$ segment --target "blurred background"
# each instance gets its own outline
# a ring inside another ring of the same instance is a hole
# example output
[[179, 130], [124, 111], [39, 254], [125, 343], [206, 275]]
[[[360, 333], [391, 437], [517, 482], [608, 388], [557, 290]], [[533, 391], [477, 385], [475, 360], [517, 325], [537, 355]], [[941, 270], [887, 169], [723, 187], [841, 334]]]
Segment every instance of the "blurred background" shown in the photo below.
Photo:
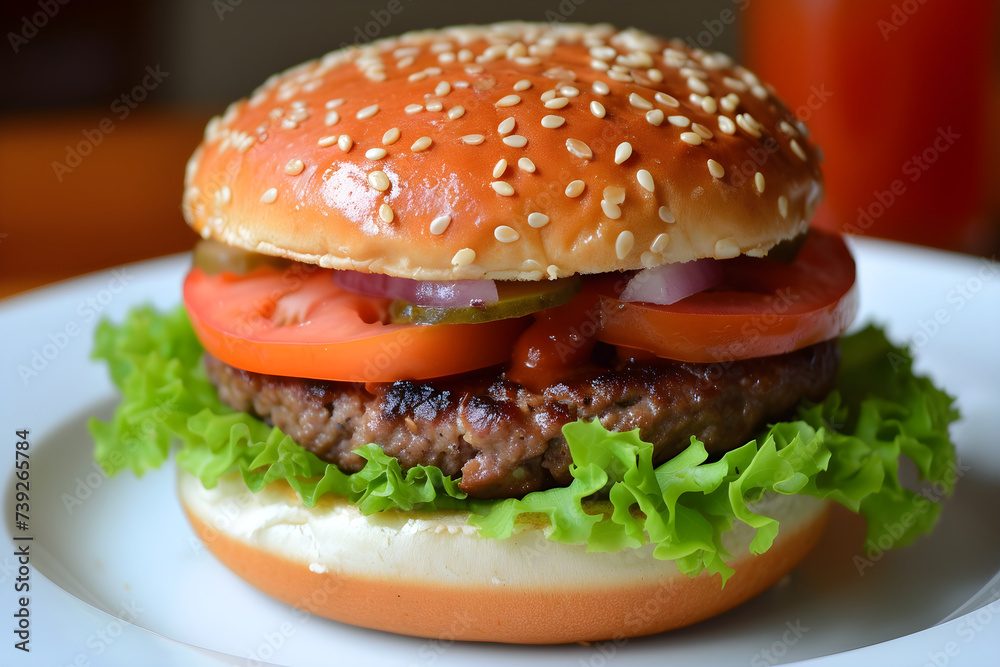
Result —
[[99, 268], [189, 249], [195, 239], [179, 213], [183, 168], [208, 119], [264, 81], [268, 75], [340, 47], [423, 28], [501, 20], [609, 22], [621, 27], [635, 26], [697, 46], [737, 56], [770, 81], [800, 119], [807, 122], [827, 156], [828, 203], [818, 215], [817, 223], [863, 235], [884, 236], [989, 256], [997, 252], [1000, 212], [1000, 172], [993, 156], [1000, 147], [996, 0], [621, 0], [507, 0], [492, 3], [448, 0], [299, 1], [291, 0], [164, 0], [145, 2], [102, 0], [5, 0], [0, 6], [3, 38], [0, 74], [0, 297]]

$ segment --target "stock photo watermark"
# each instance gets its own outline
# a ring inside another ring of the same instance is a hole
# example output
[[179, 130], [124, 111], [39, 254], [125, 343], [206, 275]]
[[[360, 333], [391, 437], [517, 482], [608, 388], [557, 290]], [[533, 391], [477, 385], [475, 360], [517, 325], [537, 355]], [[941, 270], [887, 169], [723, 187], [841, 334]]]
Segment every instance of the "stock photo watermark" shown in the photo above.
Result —
[[61, 183], [66, 176], [74, 171], [117, 127], [115, 117], [121, 123], [171, 74], [162, 69], [160, 64], [146, 66], [145, 75], [137, 85], [120, 95], [111, 102], [109, 109], [115, 118], [107, 116], [101, 119], [95, 127], [81, 129], [82, 139], [73, 145], [66, 145], [63, 161], [52, 161], [51, 166], [57, 181]]
[[128, 268], [117, 268], [110, 271], [110, 277], [105, 286], [78, 303], [75, 310], [76, 317], [68, 320], [61, 326], [50, 332], [32, 348], [24, 353], [28, 358], [27, 362], [18, 364], [17, 374], [26, 388], [33, 379], [38, 377], [82, 334], [89, 331], [88, 325], [94, 323], [101, 314], [128, 286], [135, 278], [128, 273]]
[[59, 13], [64, 5], [68, 4], [71, 0], [40, 0], [37, 4], [38, 11], [23, 16], [18, 30], [8, 32], [7, 39], [15, 55], [44, 29]]

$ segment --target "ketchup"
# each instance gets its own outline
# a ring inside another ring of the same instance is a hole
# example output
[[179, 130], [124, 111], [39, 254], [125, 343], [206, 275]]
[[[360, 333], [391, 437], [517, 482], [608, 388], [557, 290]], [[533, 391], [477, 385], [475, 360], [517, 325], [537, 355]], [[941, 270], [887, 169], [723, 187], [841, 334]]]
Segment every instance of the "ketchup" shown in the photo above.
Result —
[[592, 286], [585, 284], [582, 291], [566, 304], [535, 313], [535, 322], [522, 333], [515, 343], [506, 375], [509, 380], [536, 391], [577, 375], [589, 366], [600, 325], [600, 307], [598, 291]]

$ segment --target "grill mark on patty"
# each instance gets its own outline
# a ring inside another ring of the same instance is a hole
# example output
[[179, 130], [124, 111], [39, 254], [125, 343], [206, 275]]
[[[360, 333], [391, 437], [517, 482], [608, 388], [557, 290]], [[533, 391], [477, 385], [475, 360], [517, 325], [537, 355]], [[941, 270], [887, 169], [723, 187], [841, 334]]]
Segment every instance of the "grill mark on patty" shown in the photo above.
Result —
[[685, 449], [694, 434], [710, 453], [721, 453], [746, 443], [768, 423], [787, 417], [803, 397], [819, 400], [832, 390], [839, 362], [839, 346], [831, 341], [779, 356], [714, 364], [697, 364], [662, 360], [594, 370], [590, 376], [557, 383], [537, 392], [508, 381], [495, 370], [423, 382], [361, 383], [331, 382], [269, 376], [238, 370], [206, 354], [205, 365], [222, 401], [237, 410], [250, 412], [285, 432], [303, 447], [350, 473], [361, 469], [365, 461], [351, 451], [373, 441], [407, 468], [420, 464], [438, 466], [448, 475], [461, 478], [459, 486], [472, 497], [508, 497], [570, 483], [570, 454], [560, 428], [576, 419], [598, 419], [604, 427], [617, 432], [639, 428], [641, 437], [654, 445], [654, 463], [659, 464]]

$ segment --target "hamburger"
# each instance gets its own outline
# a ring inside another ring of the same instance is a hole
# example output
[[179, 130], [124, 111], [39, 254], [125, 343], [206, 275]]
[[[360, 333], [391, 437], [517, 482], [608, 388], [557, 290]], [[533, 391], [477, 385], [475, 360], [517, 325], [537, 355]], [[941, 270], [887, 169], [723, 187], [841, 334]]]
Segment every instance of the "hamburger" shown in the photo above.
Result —
[[872, 328], [842, 339], [857, 311], [854, 262], [843, 238], [808, 228], [823, 191], [819, 154], [806, 129], [763, 82], [731, 59], [635, 30], [598, 26], [507, 23], [411, 33], [332, 53], [273, 77], [209, 123], [184, 176], [183, 215], [201, 238], [183, 288], [183, 307], [171, 313], [138, 308], [123, 324], [99, 326], [95, 356], [106, 359], [125, 398], [110, 423], [92, 422], [97, 458], [108, 472], [158, 467], [176, 444], [180, 499], [196, 534], [234, 572], [276, 599], [345, 623], [423, 637], [527, 643], [591, 641], [651, 634], [698, 622], [748, 600], [791, 572], [820, 538], [833, 501], [866, 515], [870, 540], [902, 545], [931, 529], [940, 507], [900, 483], [899, 459], [910, 458], [921, 480], [947, 485], [955, 461], [947, 426], [955, 417], [950, 397], [910, 371], [910, 356]]

